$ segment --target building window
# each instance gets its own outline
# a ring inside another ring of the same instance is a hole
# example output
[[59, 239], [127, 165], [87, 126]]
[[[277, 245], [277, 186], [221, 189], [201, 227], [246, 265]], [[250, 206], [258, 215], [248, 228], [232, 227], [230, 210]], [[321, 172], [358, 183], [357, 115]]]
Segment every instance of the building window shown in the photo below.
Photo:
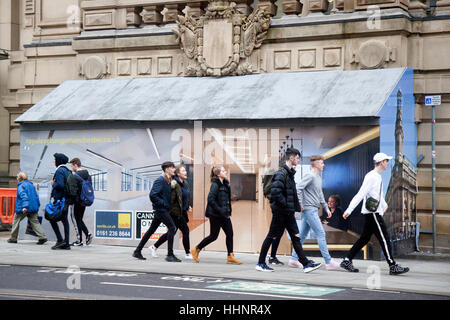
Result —
[[107, 172], [99, 172], [91, 175], [94, 191], [107, 191]]
[[121, 191], [132, 191], [132, 174], [126, 171], [122, 171], [122, 176]]
[[136, 179], [136, 191], [142, 191], [142, 178], [141, 178], [137, 176]]

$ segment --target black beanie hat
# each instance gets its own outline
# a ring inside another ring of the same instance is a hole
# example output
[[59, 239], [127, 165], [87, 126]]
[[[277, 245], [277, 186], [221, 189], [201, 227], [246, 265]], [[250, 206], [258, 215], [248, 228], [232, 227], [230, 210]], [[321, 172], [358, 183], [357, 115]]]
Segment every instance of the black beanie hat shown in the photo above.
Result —
[[55, 160], [55, 165], [57, 166], [65, 164], [67, 164], [69, 160], [69, 158], [65, 155], [61, 153], [56, 153], [55, 152], [54, 157], [56, 161]]

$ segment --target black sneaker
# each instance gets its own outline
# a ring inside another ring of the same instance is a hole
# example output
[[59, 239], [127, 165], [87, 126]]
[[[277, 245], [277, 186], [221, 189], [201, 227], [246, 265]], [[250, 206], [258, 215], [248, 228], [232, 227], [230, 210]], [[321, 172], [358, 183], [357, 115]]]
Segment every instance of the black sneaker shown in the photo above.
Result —
[[179, 260], [175, 255], [167, 255], [165, 259], [168, 262], [181, 262], [180, 258]]
[[86, 238], [86, 245], [90, 245], [93, 239], [93, 238], [92, 234], [89, 233]]
[[313, 271], [321, 267], [323, 265], [320, 263], [313, 263], [309, 262], [306, 266], [303, 267], [304, 273], [308, 273]]
[[7, 242], [10, 243], [17, 244], [17, 240], [8, 239]]
[[65, 245], [65, 242], [61, 241], [63, 242], [57, 242], [53, 247], [52, 245], [51, 249], [56, 250], [61, 248], [61, 246]]
[[35, 244], [39, 245], [42, 245], [48, 241], [45, 237], [44, 239], [39, 239], [37, 243]]
[[278, 260], [277, 257], [271, 258], [273, 257], [269, 257], [268, 263], [274, 265], [284, 265], [284, 263]]
[[410, 270], [409, 269], [408, 267], [401, 267], [400, 265], [396, 264], [391, 266], [390, 265], [390, 269], [389, 274], [392, 275], [397, 275], [401, 274], [406, 273]]
[[132, 256], [140, 260], [146, 260], [146, 258], [142, 256], [141, 251], [134, 251]]
[[77, 241], [73, 243], [72, 242], [71, 246], [83, 246], [83, 243], [79, 241]]
[[350, 272], [359, 272], [359, 269], [354, 268], [352, 261], [348, 260], [343, 260], [340, 265], [340, 267]]
[[60, 242], [58, 243], [53, 247], [52, 248], [52, 249], [57, 250], [70, 250], [71, 248], [69, 244], [63, 241], [64, 242]]

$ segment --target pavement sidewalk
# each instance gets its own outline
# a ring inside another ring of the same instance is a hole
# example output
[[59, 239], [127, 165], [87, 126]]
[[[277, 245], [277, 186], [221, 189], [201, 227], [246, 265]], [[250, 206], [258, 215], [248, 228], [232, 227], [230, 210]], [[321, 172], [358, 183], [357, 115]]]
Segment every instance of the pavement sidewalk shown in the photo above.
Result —
[[[243, 261], [242, 265], [226, 265], [226, 253], [222, 252], [204, 251], [200, 252], [200, 264], [184, 258], [184, 251], [175, 249], [175, 254], [184, 261], [180, 263], [170, 263], [165, 261], [166, 249], [160, 248], [158, 258], [152, 258], [147, 247], [142, 251], [147, 260], [143, 261], [131, 257], [134, 248], [121, 246], [110, 246], [93, 244], [89, 246], [74, 247], [70, 250], [50, 250], [54, 243], [50, 241], [43, 245], [36, 245], [36, 241], [26, 240], [20, 240], [18, 244], [10, 244], [4, 239], [0, 239], [0, 265], [16, 265], [66, 268], [70, 266], [77, 266], [82, 269], [155, 273], [199, 276], [208, 277], [222, 277], [249, 280], [255, 280], [301, 284], [357, 288], [368, 291], [368, 285], [375, 283], [377, 275], [376, 271], [379, 270], [380, 290], [409, 292], [450, 296], [450, 262], [441, 260], [435, 261], [429, 261], [405, 259], [397, 259], [398, 263], [411, 269], [409, 273], [398, 276], [390, 276], [387, 265], [385, 261], [376, 261], [354, 260], [354, 266], [360, 269], [360, 273], [350, 273], [343, 270], [327, 271], [324, 266], [313, 272], [306, 274], [300, 269], [294, 269], [287, 266], [289, 257], [280, 255], [278, 259], [286, 264], [275, 268], [275, 272], [268, 273], [255, 271], [255, 266], [259, 256], [255, 254], [236, 253], [236, 257]], [[313, 257], [314, 261], [323, 263], [323, 258]]]

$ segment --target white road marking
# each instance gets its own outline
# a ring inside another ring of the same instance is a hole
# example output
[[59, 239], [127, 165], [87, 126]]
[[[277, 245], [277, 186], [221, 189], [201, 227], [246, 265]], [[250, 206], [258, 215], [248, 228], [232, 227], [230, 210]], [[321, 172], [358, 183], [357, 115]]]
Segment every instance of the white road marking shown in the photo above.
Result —
[[375, 289], [361, 288], [352, 288], [352, 290], [367, 291], [379, 292], [388, 293], [399, 294], [402, 292], [395, 291], [391, 291]]
[[276, 298], [294, 299], [299, 300], [323, 300], [325, 299], [311, 298], [306, 297], [294, 296], [276, 295], [259, 293], [243, 292], [223, 290], [219, 290], [202, 288], [194, 288], [174, 287], [168, 286], [148, 285], [140, 284], [122, 283], [104, 282], [99, 283], [106, 285], [127, 286], [142, 287], [150, 288], [167, 289], [180, 290], [193, 291], [210, 292], [230, 294], [246, 295], [259, 296], [264, 296]]
[[73, 297], [59, 296], [53, 296], [37, 294], [24, 294], [14, 293], [4, 292], [0, 292], [0, 296], [9, 296], [26, 297], [30, 297], [44, 299], [51, 299], [70, 300], [89, 300], [91, 299], [86, 299]]

